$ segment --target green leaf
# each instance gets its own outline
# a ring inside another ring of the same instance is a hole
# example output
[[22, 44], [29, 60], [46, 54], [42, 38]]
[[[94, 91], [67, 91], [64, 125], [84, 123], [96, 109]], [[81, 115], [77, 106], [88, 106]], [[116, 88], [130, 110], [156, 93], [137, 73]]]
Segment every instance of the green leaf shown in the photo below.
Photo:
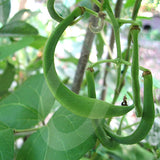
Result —
[[0, 121], [1, 121], [5, 123], [11, 128], [20, 129], [24, 129], [28, 128], [33, 127], [39, 122], [41, 117], [36, 110], [26, 105], [24, 105], [16, 103], [12, 103], [8, 104], [0, 105]]
[[10, 64], [12, 63], [7, 63], [7, 65], [3, 73], [3, 74], [0, 75], [0, 84], [2, 84], [4, 85], [0, 85], [0, 96], [2, 96], [7, 93], [8, 93], [8, 90], [12, 83], [14, 79], [15, 72], [15, 68], [14, 65]]
[[126, 8], [132, 7], [134, 5], [135, 1], [136, 0], [127, 0], [124, 6]]
[[[29, 121], [31, 122], [25, 126], [24, 122], [19, 119], [19, 121], [17, 118], [17, 124], [13, 124], [12, 127], [15, 128], [18, 126], [19, 128], [17, 129], [23, 129], [30, 126], [31, 127], [37, 123], [38, 121], [42, 120], [41, 121], [45, 119], [45, 118], [51, 110], [53, 106], [55, 100], [48, 87], [46, 83], [43, 75], [39, 74], [40, 75], [36, 75], [29, 78], [16, 90], [10, 95], [4, 99], [0, 102], [0, 107], [5, 105], [11, 108], [12, 104], [13, 106], [17, 105], [19, 106], [15, 107], [15, 111], [8, 110], [10, 116], [12, 116], [12, 118], [16, 116], [16, 112], [20, 114], [20, 111], [23, 116], [27, 110], [28, 118], [27, 115], [25, 115], [26, 119], [26, 124], [28, 120]], [[34, 120], [32, 121], [30, 121], [30, 116], [34, 116]], [[13, 122], [7, 122], [11, 124]], [[37, 120], [37, 122], [36, 122], [35, 117]], [[3, 108], [2, 111], [4, 112]], [[32, 114], [32, 115], [29, 114], [33, 113]]]
[[5, 25], [1, 28], [0, 29], [0, 36], [10, 36], [8, 37], [23, 36], [36, 35], [38, 34], [38, 30], [36, 28], [29, 24], [23, 21], [15, 21], [10, 23], [9, 23]]
[[32, 46], [34, 48], [38, 49], [44, 46], [46, 42], [47, 38], [39, 35], [35, 36], [34, 37], [34, 41], [29, 45]]
[[10, 44], [6, 44], [0, 45], [0, 60], [9, 57], [7, 56], [12, 56], [15, 52], [30, 45], [30, 46], [35, 48], [38, 49], [44, 46], [46, 41], [46, 38], [41, 36], [28, 36], [24, 37], [20, 40], [14, 42]]
[[17, 21], [25, 20], [23, 18], [23, 16], [25, 13], [29, 14], [32, 12], [28, 9], [23, 9], [21, 10], [14, 15], [10, 20], [9, 23]]
[[23, 37], [21, 40], [14, 42], [10, 44], [6, 44], [0, 45], [0, 60], [1, 60], [8, 57], [8, 56], [12, 56], [15, 52], [29, 45], [34, 41], [34, 37]]
[[10, 0], [0, 0], [0, 21], [2, 24], [6, 24], [7, 20], [9, 16], [11, 5], [10, 4]]
[[9, 128], [4, 123], [0, 122], [0, 160], [11, 160], [15, 158], [13, 158], [14, 156], [14, 141], [13, 130]]
[[75, 115], [70, 112], [63, 107], [61, 107], [53, 116], [49, 122], [47, 126], [42, 128], [35, 133], [30, 136], [23, 146], [19, 153], [18, 152], [17, 160], [49, 160], [53, 159], [58, 160], [79, 160], [86, 152], [94, 147], [96, 140], [92, 126], [92, 123], [90, 119], [83, 118]]

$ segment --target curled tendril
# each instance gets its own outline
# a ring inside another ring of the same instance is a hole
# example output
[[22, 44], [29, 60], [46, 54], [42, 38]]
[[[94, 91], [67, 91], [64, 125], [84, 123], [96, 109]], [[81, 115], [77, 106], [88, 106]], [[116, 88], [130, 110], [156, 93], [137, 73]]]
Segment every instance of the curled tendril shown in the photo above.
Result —
[[106, 14], [102, 12], [99, 12], [98, 17], [99, 15], [99, 22], [100, 22], [99, 26], [95, 27], [94, 27], [91, 22], [89, 25], [90, 30], [94, 33], [97, 33], [101, 31], [102, 30], [103, 30], [105, 22], [105, 18]]

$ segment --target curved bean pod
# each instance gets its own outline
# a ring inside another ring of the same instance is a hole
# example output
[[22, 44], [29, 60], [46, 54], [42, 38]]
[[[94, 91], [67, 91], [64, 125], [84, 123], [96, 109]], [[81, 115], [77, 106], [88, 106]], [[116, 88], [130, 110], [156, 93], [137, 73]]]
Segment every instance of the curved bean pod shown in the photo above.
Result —
[[134, 101], [136, 111], [137, 117], [141, 117], [142, 115], [142, 110], [140, 96], [140, 92], [139, 75], [139, 54], [138, 47], [139, 49], [138, 44], [138, 35], [140, 31], [140, 30], [139, 26], [135, 25], [133, 25], [130, 30], [133, 42], [133, 48], [132, 59], [131, 72], [132, 82], [133, 98], [133, 103]]
[[59, 103], [67, 109], [76, 114], [83, 117], [87, 117], [93, 119], [98, 119], [106, 117], [111, 117], [123, 115], [125, 114], [134, 108], [134, 105], [128, 106], [127, 107], [121, 106], [116, 106], [100, 100], [82, 96], [76, 94], [67, 88], [60, 80], [58, 76], [55, 68], [54, 61], [55, 48], [59, 40], [59, 39], [64, 31], [75, 19], [83, 14], [85, 10], [83, 7], [78, 7], [65, 19], [60, 23], [52, 33], [49, 38], [47, 42], [44, 50], [43, 63], [44, 76], [45, 76], [47, 83], [51, 91], [54, 96], [59, 102]]
[[54, 4], [55, 0], [48, 0], [47, 3], [47, 8], [51, 17], [55, 20], [59, 22], [60, 22], [64, 19], [55, 11], [54, 7]]
[[116, 148], [119, 144], [112, 138], [108, 136], [103, 126], [104, 125], [103, 121], [105, 120], [103, 119], [104, 120], [97, 119], [93, 119], [95, 120], [92, 120], [93, 127], [95, 128], [95, 133], [101, 144], [105, 147], [111, 149]]
[[108, 135], [114, 139], [116, 141], [123, 144], [132, 144], [137, 143], [145, 138], [148, 133], [150, 130], [153, 124], [155, 115], [154, 106], [153, 96], [152, 87], [152, 77], [151, 72], [147, 71], [145, 71], [144, 73], [143, 71], [144, 83], [144, 97], [143, 108], [143, 112], [142, 117], [140, 123], [138, 127], [131, 135], [124, 137], [117, 135], [111, 131], [111, 129], [106, 125], [105, 124], [105, 129]]
[[[92, 123], [95, 130], [95, 133], [100, 142], [104, 147], [112, 149], [116, 147], [119, 144], [116, 142], [111, 138], [107, 135], [103, 127], [104, 121], [106, 120], [102, 119], [103, 120], [98, 119], [94, 119], [93, 118]], [[86, 77], [88, 89], [88, 96], [92, 98], [96, 98], [95, 86], [94, 77], [94, 70], [91, 66], [91, 68], [87, 68], [86, 73]]]

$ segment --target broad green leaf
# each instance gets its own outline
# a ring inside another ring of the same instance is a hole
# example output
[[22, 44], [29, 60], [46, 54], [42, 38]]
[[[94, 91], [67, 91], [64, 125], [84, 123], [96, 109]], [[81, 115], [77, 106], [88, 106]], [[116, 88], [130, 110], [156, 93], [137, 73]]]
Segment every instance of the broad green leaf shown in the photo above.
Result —
[[[17, 111], [20, 112], [20, 109], [18, 109], [22, 106], [25, 106], [23, 107], [32, 110], [30, 111], [34, 110], [35, 112], [34, 116], [36, 117], [37, 115], [37, 120], [40, 121], [44, 120], [45, 118], [51, 110], [53, 106], [54, 102], [54, 98], [49, 89], [46, 83], [43, 75], [39, 74], [40, 75], [36, 75], [29, 78], [16, 90], [11, 94], [0, 102], [0, 107], [4, 105], [12, 105], [13, 103], [17, 105], [18, 104], [21, 106], [17, 107]], [[17, 125], [23, 128], [24, 123], [20, 120], [18, 121], [17, 119]], [[30, 118], [29, 120], [30, 115], [28, 110], [28, 119], [26, 115], [26, 121], [28, 120], [29, 122]], [[22, 112], [26, 112], [25, 109], [21, 110], [22, 114], [26, 114]], [[30, 126], [33, 126], [32, 122], [31, 124], [30, 122]], [[16, 111], [15, 109], [15, 113], [16, 115]], [[13, 126], [12, 126], [13, 128], [15, 127]], [[9, 113], [10, 114], [13, 112]], [[13, 117], [15, 116], [14, 114]]]
[[15, 52], [27, 46], [30, 46], [35, 48], [38, 49], [44, 46], [46, 41], [46, 38], [41, 36], [27, 36], [25, 37], [24, 37], [20, 40], [19, 40], [10, 44], [6, 44], [0, 45], [0, 60], [9, 57], [7, 56], [12, 56]]
[[0, 96], [4, 96], [3, 95], [8, 93], [8, 90], [14, 79], [15, 72], [15, 68], [14, 65], [10, 64], [12, 63], [7, 63], [7, 65], [3, 73], [3, 74], [0, 75]]
[[34, 48], [38, 49], [42, 47], [44, 47], [44, 46], [46, 42], [47, 38], [39, 35], [35, 36], [34, 37], [34, 41], [29, 45], [32, 46]]
[[23, 9], [21, 10], [14, 15], [10, 20], [9, 23], [19, 21], [24, 20], [23, 17], [24, 14], [26, 13], [30, 14], [32, 12], [28, 9]]
[[39, 129], [36, 133], [32, 134], [24, 144], [17, 157], [17, 160], [53, 160], [78, 160], [88, 151], [94, 147], [96, 140], [92, 126], [91, 120], [74, 115], [63, 107], [61, 107], [53, 116], [46, 127]]
[[23, 36], [36, 35], [38, 34], [38, 30], [36, 28], [29, 24], [23, 21], [15, 21], [10, 23], [9, 23], [5, 25], [1, 28], [0, 29], [0, 36], [10, 36], [8, 37]]
[[14, 141], [13, 130], [11, 129], [3, 123], [1, 121], [0, 124], [0, 160], [12, 160], [14, 156]]
[[132, 7], [134, 5], [135, 1], [136, 0], [127, 0], [124, 6], [126, 8]]
[[0, 45], [0, 60], [1, 60], [8, 57], [8, 56], [12, 56], [15, 52], [29, 45], [34, 41], [34, 37], [23, 37], [21, 40], [14, 42], [10, 44], [6, 44]]
[[7, 20], [9, 16], [11, 4], [10, 6], [10, 0], [0, 0], [0, 21], [2, 24], [6, 24]]
[[24, 129], [33, 127], [39, 122], [41, 117], [36, 110], [26, 105], [24, 105], [16, 103], [9, 103], [11, 104], [6, 104], [0, 105], [0, 121], [5, 123], [11, 128], [20, 129]]

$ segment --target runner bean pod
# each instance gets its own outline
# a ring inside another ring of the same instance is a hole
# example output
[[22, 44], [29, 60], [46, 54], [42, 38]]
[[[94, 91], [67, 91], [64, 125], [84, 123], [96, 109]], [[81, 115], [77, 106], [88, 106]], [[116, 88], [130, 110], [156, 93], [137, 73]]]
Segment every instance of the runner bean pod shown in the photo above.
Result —
[[153, 96], [152, 85], [152, 76], [150, 71], [144, 71], [142, 77], [143, 75], [144, 81], [144, 93], [143, 110], [142, 117], [140, 123], [138, 127], [131, 135], [123, 137], [115, 134], [105, 123], [105, 129], [108, 135], [114, 139], [116, 141], [123, 144], [132, 144], [137, 143], [145, 138], [148, 133], [150, 130], [153, 124], [155, 115], [154, 106]]
[[55, 4], [55, 0], [48, 0], [47, 3], [47, 5], [48, 11], [51, 17], [55, 20], [59, 22], [60, 22], [64, 19], [55, 11], [54, 2]]
[[[118, 144], [117, 142], [112, 139], [112, 138], [107, 135], [103, 127], [103, 126], [105, 119], [93, 119], [92, 122], [93, 126], [95, 130], [95, 133], [97, 137], [101, 143], [104, 147], [112, 149], [116, 147]], [[94, 70], [91, 66], [90, 68], [87, 68], [86, 72], [86, 76], [88, 91], [88, 96], [92, 98], [96, 98], [95, 86], [94, 77]]]
[[140, 96], [140, 92], [139, 75], [139, 54], [138, 47], [139, 49], [138, 42], [138, 35], [140, 31], [140, 30], [139, 26], [135, 25], [133, 25], [130, 30], [133, 42], [133, 48], [132, 59], [131, 72], [132, 82], [133, 98], [133, 103], [134, 101], [136, 111], [137, 117], [141, 117], [142, 115], [142, 110]]
[[133, 109], [134, 105], [128, 106], [116, 106], [112, 104], [96, 99], [91, 98], [79, 95], [76, 94], [66, 87], [60, 80], [58, 76], [55, 68], [54, 59], [55, 49], [60, 37], [65, 30], [76, 18], [80, 16], [85, 12], [85, 8], [83, 7], [77, 7], [74, 11], [61, 22], [51, 34], [48, 40], [47, 41], [44, 51], [43, 61], [43, 65], [44, 75], [48, 85], [52, 93], [59, 103], [67, 109], [76, 114], [83, 117], [87, 117], [93, 119], [98, 119], [108, 117], [120, 116], [125, 114], [129, 112], [129, 111]]

